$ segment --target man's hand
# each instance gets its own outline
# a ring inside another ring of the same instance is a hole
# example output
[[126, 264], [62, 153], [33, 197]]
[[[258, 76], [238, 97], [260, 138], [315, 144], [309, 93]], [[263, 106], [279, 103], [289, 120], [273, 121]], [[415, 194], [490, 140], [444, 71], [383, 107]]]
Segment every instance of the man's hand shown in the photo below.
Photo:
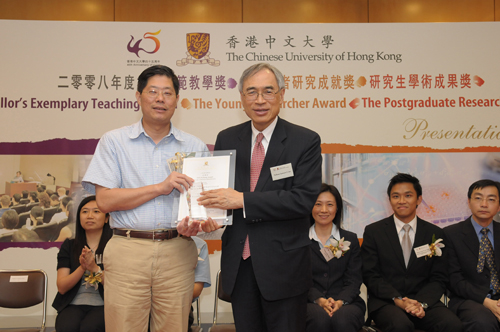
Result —
[[202, 231], [206, 233], [212, 232], [223, 227], [209, 217], [206, 221], [193, 220], [190, 224], [189, 221], [189, 217], [185, 217], [182, 221], [177, 224], [177, 230], [181, 235], [189, 237], [191, 236], [195, 236]]
[[485, 298], [483, 302], [483, 305], [486, 307], [494, 314], [498, 321], [500, 321], [500, 300], [498, 301], [493, 300], [488, 298]]
[[243, 193], [236, 191], [231, 188], [226, 188], [224, 189], [218, 189], [201, 192], [201, 196], [198, 200], [199, 205], [203, 205], [207, 208], [217, 208], [225, 210], [236, 209], [243, 208]]
[[177, 189], [181, 193], [191, 187], [195, 180], [186, 175], [176, 172], [172, 172], [163, 182], [159, 183], [160, 190], [163, 195], [167, 195], [171, 193], [173, 189]]
[[406, 297], [405, 297], [401, 300], [395, 297], [394, 301], [395, 305], [407, 312], [409, 314], [418, 318], [423, 318], [425, 315], [425, 311], [419, 302], [413, 299], [410, 299]]
[[178, 233], [184, 236], [189, 237], [197, 235], [200, 230], [200, 221], [195, 220], [190, 223], [189, 222], [189, 218], [187, 215], [182, 221], [178, 223], [176, 228], [177, 228]]
[[202, 221], [200, 224], [201, 230], [206, 233], [212, 232], [222, 227], [222, 225], [220, 225], [209, 217], [206, 221]]

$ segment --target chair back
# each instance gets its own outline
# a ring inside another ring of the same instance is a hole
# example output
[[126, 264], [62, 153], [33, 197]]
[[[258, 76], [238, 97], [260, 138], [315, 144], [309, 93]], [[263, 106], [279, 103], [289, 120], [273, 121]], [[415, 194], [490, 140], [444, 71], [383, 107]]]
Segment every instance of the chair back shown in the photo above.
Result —
[[42, 270], [0, 270], [0, 307], [13, 309], [26, 308], [42, 303], [43, 304], [42, 319], [40, 331], [44, 331], [46, 320], [47, 294], [47, 274]]
[[31, 211], [32, 208], [36, 206], [39, 206], [39, 202], [33, 202], [26, 205], [26, 211], [29, 211], [27, 212]]
[[51, 242], [57, 239], [58, 235], [59, 225], [60, 224], [54, 223], [50, 224], [45, 224], [34, 227], [33, 229], [38, 235], [41, 241], [46, 242]]
[[12, 242], [12, 239], [13, 233], [6, 233], [8, 234], [4, 234], [0, 235], [0, 242]]
[[44, 210], [43, 223], [45, 224], [49, 223], [53, 216], [57, 211], [58, 207], [53, 207], [45, 209]]
[[22, 204], [13, 206], [9, 207], [13, 210], [14, 210], [19, 214], [24, 213], [22, 212], [26, 212], [26, 205]]
[[28, 219], [30, 215], [30, 211], [28, 211], [20, 214], [19, 215], [19, 220], [18, 224], [16, 228], [20, 228], [26, 224], [27, 217]]

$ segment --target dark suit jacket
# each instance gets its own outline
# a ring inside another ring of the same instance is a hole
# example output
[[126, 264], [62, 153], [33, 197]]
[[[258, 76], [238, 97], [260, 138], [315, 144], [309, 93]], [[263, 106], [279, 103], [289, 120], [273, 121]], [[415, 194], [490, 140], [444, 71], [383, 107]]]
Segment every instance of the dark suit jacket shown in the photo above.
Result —
[[[310, 286], [311, 275], [308, 231], [309, 227], [309, 216], [321, 186], [321, 146], [320, 137], [314, 132], [279, 118], [271, 138], [257, 185], [254, 192], [250, 192], [251, 138], [251, 121], [226, 129], [218, 134], [214, 150], [225, 150], [236, 149], [236, 165], [235, 190], [244, 193], [244, 202], [246, 218], [243, 217], [243, 209], [234, 210], [232, 226], [227, 226], [222, 238], [222, 249], [221, 268], [223, 272], [222, 285], [225, 293], [232, 293], [240, 262], [245, 240], [248, 233], [254, 273], [261, 293], [266, 300], [283, 299], [307, 292]], [[295, 176], [275, 181], [272, 180], [270, 167], [283, 165], [290, 162]]]
[[[427, 303], [430, 307], [440, 303], [440, 299], [445, 291], [447, 282], [446, 259], [446, 248], [443, 248], [443, 256], [423, 257], [417, 258], [413, 249], [407, 269], [405, 266], [403, 253], [395, 225], [393, 216], [384, 219], [369, 225], [365, 228], [361, 250], [363, 262], [363, 279], [368, 291], [368, 308], [369, 314], [385, 305], [394, 303], [392, 298], [400, 296]], [[443, 230], [436, 226], [417, 217], [417, 229], [412, 249], [427, 244], [431, 244], [433, 235], [436, 239], [443, 238], [443, 243], [447, 245]]]
[[313, 302], [317, 299], [321, 297], [327, 298], [331, 297], [335, 300], [341, 300], [359, 306], [363, 312], [366, 310], [364, 300], [359, 296], [362, 282], [362, 262], [359, 243], [357, 236], [355, 233], [340, 229], [340, 237], [351, 242], [350, 248], [340, 259], [334, 258], [327, 262], [321, 252], [317, 241], [311, 240], [310, 248], [311, 250], [311, 260], [313, 280], [313, 285], [310, 289], [308, 295], [309, 302]]
[[[449, 278], [450, 298], [449, 308], [455, 312], [461, 303], [467, 299], [469, 299], [482, 304], [490, 289], [490, 271], [486, 265], [482, 273], [476, 271], [479, 253], [479, 241], [471, 222], [470, 217], [464, 221], [447, 227], [444, 230], [448, 240], [446, 247], [448, 252]], [[497, 269], [500, 267], [500, 226], [497, 222], [493, 222], [493, 232], [495, 247], [494, 252]]]

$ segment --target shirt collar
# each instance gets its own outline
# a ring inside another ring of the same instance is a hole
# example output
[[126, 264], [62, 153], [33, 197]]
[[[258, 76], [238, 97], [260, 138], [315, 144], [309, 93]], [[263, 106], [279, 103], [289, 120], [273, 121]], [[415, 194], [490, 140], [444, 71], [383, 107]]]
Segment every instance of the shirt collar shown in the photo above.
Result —
[[[145, 132], [142, 122], [142, 117], [141, 120], [135, 123], [129, 127], [129, 135], [128, 135], [130, 139], [136, 139], [142, 134], [147, 137], [151, 137]], [[171, 123], [170, 124], [170, 131], [165, 137], [172, 135], [179, 141], [185, 141], [184, 137], [183, 136], [183, 132], [178, 129]]]
[[[329, 244], [329, 240], [333, 238], [333, 239], [340, 240], [340, 234], [339, 230], [335, 224], [334, 223], [331, 232], [331, 234], [326, 244], [327, 245]], [[317, 235], [315, 229], [315, 224], [314, 224], [310, 227], [309, 234], [309, 238], [318, 242], [322, 245], [322, 244]]]
[[[278, 119], [278, 117], [276, 117], [270, 125], [262, 131], [262, 135], [263, 133], [264, 137], [267, 141], [268, 142], [270, 142], [271, 137], [276, 126]], [[252, 134], [252, 147], [255, 142], [257, 135], [261, 132], [257, 130], [254, 126], [253, 122], [251, 122]]]
[[[405, 223], [400, 220], [394, 215], [393, 214], [395, 224], [397, 231], [398, 235], [399, 234], [405, 224]], [[416, 234], [417, 221], [417, 217], [415, 214], [415, 217], [408, 223], [411, 227], [411, 228]]]
[[[475, 221], [473, 216], [471, 216], [471, 220], [472, 226], [473, 226], [475, 231], [478, 236], [482, 236], [481, 230], [483, 229], [483, 226], [480, 225]], [[495, 221], [492, 221], [486, 228], [488, 228], [491, 234], [493, 234], [493, 222]]]

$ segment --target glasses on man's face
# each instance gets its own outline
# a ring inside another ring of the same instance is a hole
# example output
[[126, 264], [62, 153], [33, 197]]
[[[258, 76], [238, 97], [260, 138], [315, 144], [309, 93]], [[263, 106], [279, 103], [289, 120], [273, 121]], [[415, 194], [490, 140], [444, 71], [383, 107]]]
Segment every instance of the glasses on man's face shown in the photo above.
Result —
[[160, 94], [164, 99], [170, 98], [175, 95], [172, 90], [168, 89], [161, 90], [156, 88], [150, 88], [145, 92], [146, 96], [150, 99], [154, 99], [158, 97]]
[[266, 100], [270, 101], [275, 99], [276, 94], [280, 92], [280, 90], [276, 91], [273, 89], [265, 89], [264, 91], [260, 93], [255, 90], [252, 90], [248, 91], [244, 94], [245, 100], [249, 101], [253, 101], [257, 100], [259, 95], [261, 95], [264, 100]]

